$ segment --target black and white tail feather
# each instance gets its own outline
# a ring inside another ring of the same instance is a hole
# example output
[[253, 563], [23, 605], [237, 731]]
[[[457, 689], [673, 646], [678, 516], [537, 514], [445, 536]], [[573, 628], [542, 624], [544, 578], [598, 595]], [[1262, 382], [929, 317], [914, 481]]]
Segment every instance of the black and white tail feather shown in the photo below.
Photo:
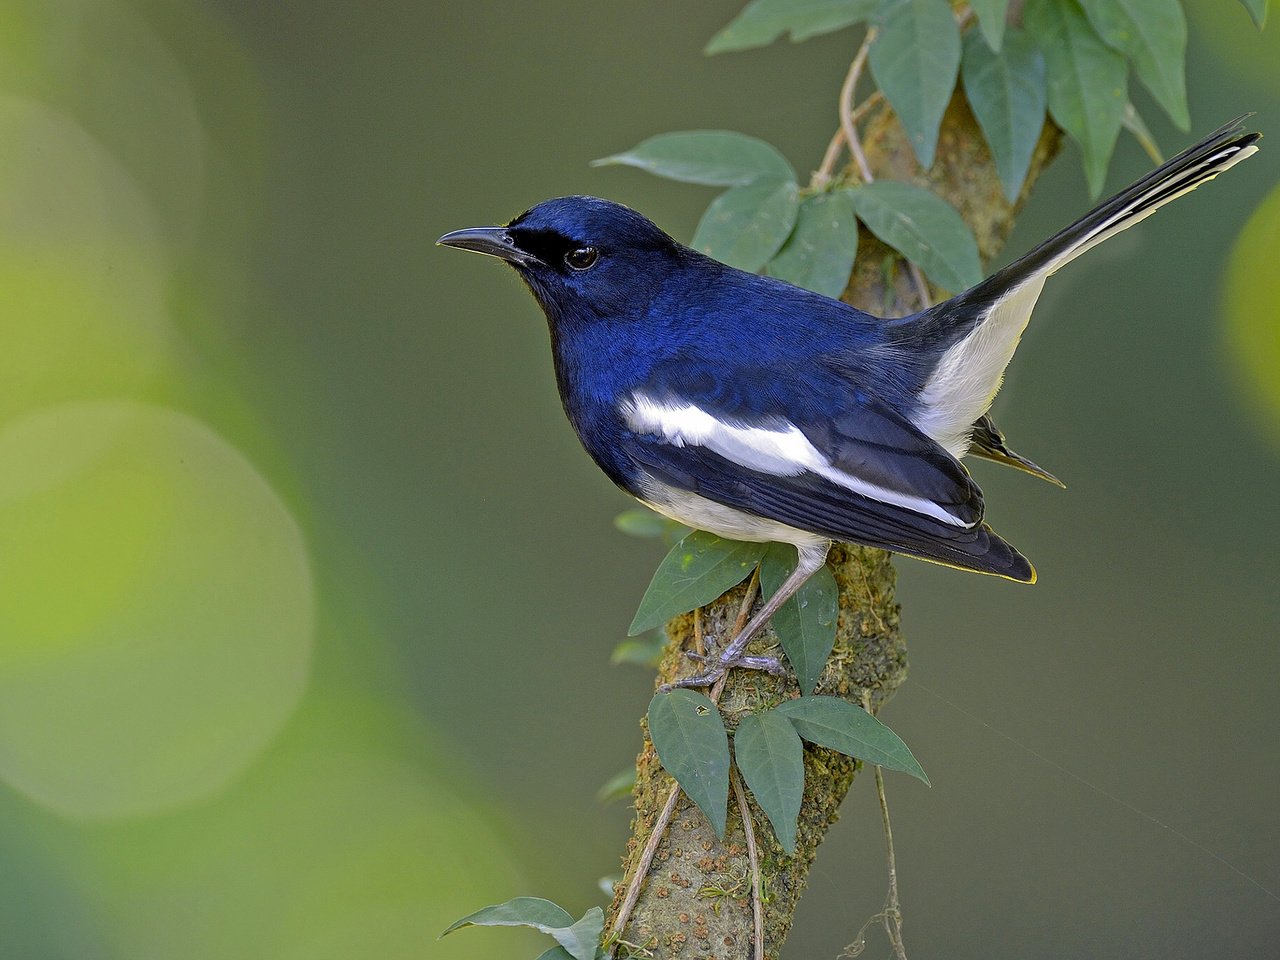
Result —
[[1242, 131], [1247, 114], [1227, 124], [1100, 205], [1063, 230], [973, 288], [910, 319], [906, 333], [927, 341], [939, 352], [937, 362], [925, 380], [911, 421], [958, 459], [971, 451], [984, 456], [981, 426], [1047, 278], [1087, 250], [1148, 217], [1160, 207], [1198, 187], [1257, 151], [1255, 144], [1261, 134]]

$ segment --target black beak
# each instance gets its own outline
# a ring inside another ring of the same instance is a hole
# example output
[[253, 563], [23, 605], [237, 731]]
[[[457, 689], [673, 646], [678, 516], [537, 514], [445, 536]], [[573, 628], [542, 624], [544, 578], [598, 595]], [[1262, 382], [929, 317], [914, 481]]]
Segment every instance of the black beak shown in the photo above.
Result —
[[437, 244], [475, 252], [505, 260], [518, 266], [542, 263], [538, 258], [520, 249], [507, 229], [502, 227], [479, 227], [459, 230], [448, 233], [437, 240]]

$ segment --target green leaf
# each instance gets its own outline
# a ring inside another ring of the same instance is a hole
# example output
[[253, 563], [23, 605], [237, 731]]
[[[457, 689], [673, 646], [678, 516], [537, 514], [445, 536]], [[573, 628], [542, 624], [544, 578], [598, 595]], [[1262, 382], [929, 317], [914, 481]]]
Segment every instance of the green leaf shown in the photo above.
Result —
[[1084, 155], [1084, 166], [1091, 195], [1096, 196], [1101, 192], [1109, 162], [1122, 122], [1127, 96], [1126, 88], [1127, 66], [1123, 56], [1106, 45], [1092, 28], [1075, 0], [1028, 0], [1024, 13], [1024, 25], [1039, 44], [1047, 65], [1048, 105], [1052, 117], [1080, 146]]
[[599, 788], [595, 799], [602, 804], [606, 804], [630, 795], [636, 781], [636, 772], [633, 767], [625, 769], [612, 777]]
[[857, 250], [857, 229], [851, 197], [843, 190], [809, 196], [800, 206], [795, 228], [783, 247], [767, 265], [767, 271], [770, 275], [830, 297], [839, 298], [848, 283]]
[[882, 0], [754, 0], [712, 38], [704, 51], [709, 54], [750, 49], [770, 44], [785, 32], [789, 32], [794, 43], [847, 27], [869, 17]]
[[807, 696], [785, 702], [774, 709], [791, 720], [800, 736], [810, 742], [885, 768], [906, 772], [928, 784], [928, 779], [923, 770], [903, 741], [887, 727], [863, 709], [837, 697], [823, 696]]
[[[796, 674], [802, 693], [811, 694], [829, 658], [834, 643], [838, 614], [838, 588], [830, 569], [823, 565], [774, 615], [771, 624]], [[760, 564], [762, 594], [766, 600], [773, 595], [796, 566], [796, 551], [791, 545], [775, 543], [770, 545]]]
[[772, 824], [779, 843], [787, 854], [795, 853], [797, 825], [804, 785], [803, 744], [793, 725], [788, 718], [773, 711], [743, 717], [734, 735], [734, 758], [746, 784]]
[[972, 30], [965, 36], [962, 64], [962, 77], [966, 95], [991, 148], [1007, 200], [1015, 201], [1022, 187], [1043, 126], [1046, 107], [1045, 63], [1039, 49], [1025, 33], [1011, 29], [1001, 53], [995, 54]]
[[751, 574], [764, 552], [765, 544], [727, 540], [702, 531], [694, 531], [675, 545], [661, 563], [644, 595], [628, 632], [632, 636], [661, 625], [673, 617], [710, 603]]
[[1002, 40], [1005, 31], [1009, 0], [970, 0], [970, 5], [977, 17], [981, 31], [991, 49], [996, 52], [1001, 52]]
[[694, 248], [727, 264], [748, 271], [757, 271], [774, 256], [789, 236], [796, 222], [799, 205], [797, 184], [792, 180], [762, 178], [747, 185], [733, 188], [715, 199], [700, 221], [692, 242]]
[[643, 507], [639, 507], [624, 511], [616, 516], [613, 521], [616, 529], [625, 534], [640, 538], [659, 538], [666, 532], [668, 525], [673, 521], [653, 511]]
[[655, 695], [648, 709], [649, 734], [662, 765], [707, 817], [719, 837], [723, 839], [726, 821], [730, 760], [727, 736], [721, 716], [715, 704], [708, 697], [686, 689], [679, 688]]
[[562, 947], [558, 945], [540, 954], [537, 960], [573, 960], [572, 955]]
[[1264, 27], [1267, 16], [1267, 4], [1268, 0], [1241, 0], [1242, 4], [1246, 7], [1257, 28], [1260, 30]]
[[1139, 79], [1180, 129], [1185, 131], [1190, 129], [1185, 79], [1185, 58], [1187, 42], [1187, 23], [1179, 0], [1082, 0], [1087, 17], [1094, 28], [1106, 43], [1129, 56]]
[[666, 641], [662, 631], [656, 629], [637, 638], [624, 640], [615, 647], [610, 656], [610, 663], [616, 665], [625, 663], [648, 667], [656, 667], [661, 659]]
[[587, 910], [584, 916], [570, 926], [550, 931], [562, 948], [575, 960], [594, 960], [600, 943], [604, 924], [603, 909], [597, 906]]
[[697, 130], [663, 134], [647, 139], [631, 150], [593, 161], [592, 166], [621, 164], [637, 167], [658, 176], [685, 182], [716, 186], [740, 186], [762, 177], [780, 180], [795, 180], [795, 174], [787, 160], [773, 146], [759, 139], [730, 131]]
[[943, 199], [925, 189], [901, 182], [880, 180], [850, 190], [857, 215], [875, 235], [921, 267], [935, 283], [951, 291], [962, 291], [976, 284], [982, 277], [976, 243], [970, 230], [958, 213]]
[[527, 926], [549, 934], [558, 929], [567, 928], [574, 923], [572, 916], [556, 904], [545, 899], [530, 897], [518, 897], [504, 903], [485, 907], [453, 923], [442, 933], [441, 937], [467, 926]]
[[1137, 140], [1154, 164], [1159, 165], [1164, 162], [1164, 157], [1153, 135], [1131, 101], [1126, 107], [1122, 122], [1124, 128]]
[[880, 32], [871, 46], [869, 60], [874, 79], [901, 121], [921, 166], [928, 169], [933, 163], [940, 123], [954, 88], [961, 55], [960, 35], [949, 4], [940, 0], [887, 0], [877, 14]]

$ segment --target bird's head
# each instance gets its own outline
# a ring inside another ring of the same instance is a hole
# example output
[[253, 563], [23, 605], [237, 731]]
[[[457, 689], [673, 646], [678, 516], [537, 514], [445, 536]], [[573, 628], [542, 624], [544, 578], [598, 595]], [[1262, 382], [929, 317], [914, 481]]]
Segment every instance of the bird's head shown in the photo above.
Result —
[[618, 203], [586, 196], [571, 196], [544, 201], [502, 226], [471, 228], [445, 234], [436, 243], [497, 257], [512, 265], [528, 285], [554, 325], [563, 320], [635, 315], [660, 288], [671, 271], [677, 268], [687, 251], [645, 217]]

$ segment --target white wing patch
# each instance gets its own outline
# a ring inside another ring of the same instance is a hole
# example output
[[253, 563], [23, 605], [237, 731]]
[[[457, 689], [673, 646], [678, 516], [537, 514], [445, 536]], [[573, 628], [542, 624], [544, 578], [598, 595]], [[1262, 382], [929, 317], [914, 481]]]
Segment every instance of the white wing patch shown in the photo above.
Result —
[[795, 425], [785, 421], [770, 427], [741, 425], [724, 422], [694, 404], [681, 400], [658, 401], [638, 391], [622, 402], [619, 409], [628, 426], [638, 433], [656, 435], [676, 447], [693, 446], [703, 447], [755, 472], [776, 476], [797, 476], [803, 473], [812, 473], [862, 496], [967, 529], [974, 525], [950, 513], [935, 502], [862, 480], [832, 465]]

